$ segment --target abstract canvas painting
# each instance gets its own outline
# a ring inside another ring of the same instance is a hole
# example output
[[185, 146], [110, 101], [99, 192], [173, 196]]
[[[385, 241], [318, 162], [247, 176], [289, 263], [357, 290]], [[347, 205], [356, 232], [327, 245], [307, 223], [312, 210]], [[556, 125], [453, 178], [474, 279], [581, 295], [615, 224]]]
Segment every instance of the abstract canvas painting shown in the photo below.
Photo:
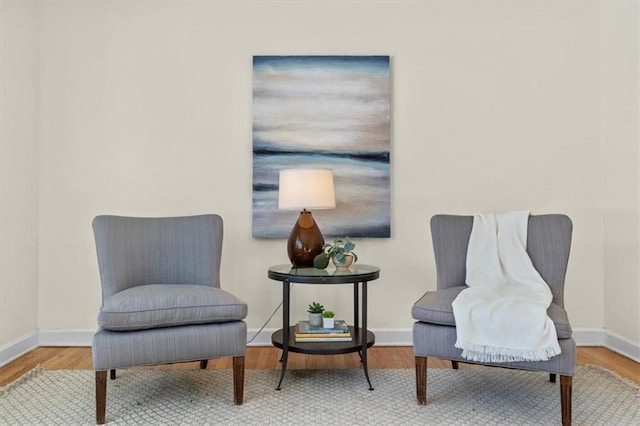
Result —
[[253, 56], [253, 236], [257, 238], [287, 238], [298, 216], [297, 212], [278, 210], [278, 178], [280, 170], [291, 168], [325, 168], [333, 170], [337, 208], [329, 210], [315, 210], [313, 214], [326, 240], [333, 237], [390, 237], [390, 83], [389, 56]]

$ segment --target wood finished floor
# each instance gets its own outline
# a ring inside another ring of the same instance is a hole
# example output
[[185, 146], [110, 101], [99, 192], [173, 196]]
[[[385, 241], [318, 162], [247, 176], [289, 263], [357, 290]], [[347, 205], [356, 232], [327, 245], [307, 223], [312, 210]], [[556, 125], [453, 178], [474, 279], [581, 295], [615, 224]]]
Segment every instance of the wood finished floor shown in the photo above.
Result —
[[[0, 387], [14, 381], [33, 368], [39, 365], [49, 370], [72, 369], [92, 370], [91, 348], [85, 347], [40, 347], [8, 364], [0, 369]], [[599, 347], [579, 347], [577, 361], [579, 365], [587, 364], [596, 365], [615, 372], [622, 376], [640, 384], [640, 364], [605, 348]], [[337, 369], [360, 368], [359, 358], [356, 353], [341, 355], [324, 356], [290, 353], [288, 365], [289, 369]], [[373, 347], [368, 352], [368, 365], [370, 369], [415, 368], [412, 347]], [[248, 347], [245, 361], [247, 369], [280, 369], [280, 350], [273, 347]], [[209, 360], [208, 369], [231, 369], [231, 358]], [[144, 368], [177, 368], [198, 369], [200, 363], [194, 362]], [[428, 368], [451, 368], [449, 362], [429, 357]], [[461, 368], [483, 368], [460, 363]]]

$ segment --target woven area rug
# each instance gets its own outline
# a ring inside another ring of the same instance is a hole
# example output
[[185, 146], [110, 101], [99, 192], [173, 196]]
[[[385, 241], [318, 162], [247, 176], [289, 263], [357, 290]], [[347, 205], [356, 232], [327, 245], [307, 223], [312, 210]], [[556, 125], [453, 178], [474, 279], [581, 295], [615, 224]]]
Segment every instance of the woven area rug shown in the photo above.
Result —
[[[370, 375], [375, 391], [369, 391], [362, 370], [288, 370], [281, 391], [274, 391], [280, 372], [271, 370], [246, 370], [245, 403], [241, 406], [233, 406], [232, 375], [231, 370], [120, 370], [116, 381], [108, 380], [107, 422], [114, 425], [139, 424], [304, 425], [308, 424], [337, 425], [420, 425], [428, 424], [459, 425], [476, 424], [543, 425], [560, 424], [559, 383], [550, 383], [546, 374], [498, 369], [429, 369], [428, 386], [428, 406], [419, 406], [416, 401], [414, 371], [410, 369], [398, 370], [371, 370]], [[94, 389], [94, 372], [82, 370], [47, 371], [39, 367], [12, 384], [0, 390], [0, 425], [66, 424], [95, 424]], [[640, 425], [640, 394], [638, 385], [598, 367], [580, 366], [573, 381], [573, 422], [579, 425]]]

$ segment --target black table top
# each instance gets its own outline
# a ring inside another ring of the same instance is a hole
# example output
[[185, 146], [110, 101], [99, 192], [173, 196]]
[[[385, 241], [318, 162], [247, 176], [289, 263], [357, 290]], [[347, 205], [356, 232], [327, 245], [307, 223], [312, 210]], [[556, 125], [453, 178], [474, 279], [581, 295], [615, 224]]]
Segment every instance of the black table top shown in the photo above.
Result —
[[312, 267], [295, 267], [290, 264], [274, 265], [268, 269], [268, 277], [273, 280], [312, 284], [338, 284], [373, 281], [379, 277], [380, 270], [377, 266], [360, 264], [352, 264], [347, 270], [339, 270], [334, 268], [324, 269], [319, 269]]

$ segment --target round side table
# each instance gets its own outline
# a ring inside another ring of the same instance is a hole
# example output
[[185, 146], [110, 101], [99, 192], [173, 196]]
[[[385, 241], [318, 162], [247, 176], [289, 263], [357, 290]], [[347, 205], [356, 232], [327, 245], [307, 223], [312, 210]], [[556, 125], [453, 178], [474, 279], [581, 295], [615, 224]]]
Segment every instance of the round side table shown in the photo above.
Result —
[[[282, 328], [272, 333], [272, 343], [277, 347], [282, 349], [282, 369], [280, 379], [276, 390], [280, 390], [286, 373], [288, 353], [293, 352], [308, 354], [331, 355], [358, 352], [362, 362], [365, 377], [369, 385], [369, 390], [373, 390], [367, 369], [367, 348], [373, 346], [375, 342], [375, 335], [367, 329], [367, 283], [379, 278], [380, 270], [377, 266], [357, 264], [351, 265], [348, 270], [324, 269], [319, 269], [307, 267], [297, 267], [287, 264], [271, 266], [268, 270], [268, 277], [273, 280], [282, 282], [283, 296], [283, 309]], [[290, 294], [291, 284], [331, 285], [338, 284], [352, 284], [354, 292], [353, 300], [354, 308], [353, 324], [349, 328], [352, 338], [350, 342], [295, 342], [295, 325], [290, 325]]]

